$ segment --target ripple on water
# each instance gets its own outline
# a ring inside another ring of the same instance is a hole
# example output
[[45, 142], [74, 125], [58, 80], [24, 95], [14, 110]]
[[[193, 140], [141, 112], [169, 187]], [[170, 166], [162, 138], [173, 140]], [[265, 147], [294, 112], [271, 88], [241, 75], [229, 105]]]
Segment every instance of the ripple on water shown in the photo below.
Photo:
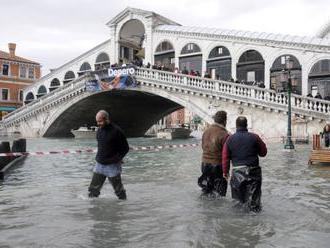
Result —
[[[87, 192], [91, 177], [95, 154], [79, 154], [30, 157], [25, 160], [24, 165], [16, 167], [0, 186], [0, 242], [2, 246], [19, 247], [323, 247], [330, 242], [329, 237], [329, 196], [330, 167], [307, 166], [309, 146], [297, 146], [297, 151], [288, 153], [282, 149], [282, 144], [270, 144], [269, 155], [261, 161], [263, 168], [263, 211], [258, 214], [248, 213], [231, 200], [229, 190], [227, 197], [214, 199], [200, 197], [200, 190], [197, 185], [197, 179], [200, 174], [200, 148], [186, 148], [174, 150], [163, 150], [159, 152], [130, 152], [123, 166], [123, 179], [128, 195], [128, 201], [118, 201], [114, 195], [112, 187], [106, 181], [99, 199], [88, 199]], [[92, 140], [58, 139], [32, 139], [27, 142], [30, 151], [48, 150], [79, 149], [86, 147], [95, 147], [96, 142]], [[128, 140], [131, 145], [161, 145], [164, 141], [156, 139], [140, 138]], [[180, 143], [183, 141], [165, 141], [169, 143]], [[187, 143], [197, 141], [188, 139]]]

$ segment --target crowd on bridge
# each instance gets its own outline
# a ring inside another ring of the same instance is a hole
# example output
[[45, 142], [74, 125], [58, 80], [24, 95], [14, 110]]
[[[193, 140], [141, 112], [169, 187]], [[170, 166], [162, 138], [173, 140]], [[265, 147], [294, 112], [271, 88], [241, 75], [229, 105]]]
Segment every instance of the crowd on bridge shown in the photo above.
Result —
[[[133, 65], [134, 66], [146, 68], [163, 71], [169, 72], [178, 73], [191, 76], [202, 77], [212, 79], [212, 77], [209, 71], [205, 71], [203, 75], [202, 75], [200, 71], [191, 69], [189, 70], [185, 67], [181, 70], [177, 67], [175, 67], [171, 65], [164, 65], [160, 63], [157, 63], [153, 65], [149, 64], [151, 63], [143, 64], [142, 60], [138, 59], [136, 59], [127, 64], [123, 64], [123, 62], [117, 63], [111, 65], [111, 68], [119, 67], [124, 65], [125, 66]], [[233, 83], [247, 85], [252, 86], [256, 86], [260, 88], [265, 88], [265, 83], [262, 81], [255, 81], [239, 80], [231, 78], [226, 80], [225, 80]], [[318, 91], [314, 96], [310, 93], [307, 94], [307, 97], [326, 100], [330, 101], [330, 96], [322, 96]], [[279, 92], [287, 92], [284, 88], [280, 90], [271, 88], [273, 90]], [[220, 76], [216, 74], [214, 79], [218, 80], [222, 80]], [[292, 93], [295, 93], [294, 89]]]

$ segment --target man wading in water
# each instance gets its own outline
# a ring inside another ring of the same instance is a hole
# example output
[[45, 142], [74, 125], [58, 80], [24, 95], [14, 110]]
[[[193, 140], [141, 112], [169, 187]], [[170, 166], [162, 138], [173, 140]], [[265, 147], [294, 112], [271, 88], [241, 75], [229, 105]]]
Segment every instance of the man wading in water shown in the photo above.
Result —
[[222, 159], [222, 152], [223, 146], [228, 136], [228, 133], [226, 129], [227, 117], [227, 113], [224, 111], [218, 111], [213, 117], [215, 123], [210, 126], [203, 134], [202, 139], [202, 147], [203, 151], [201, 169], [202, 175], [198, 179], [198, 184], [202, 189], [203, 194], [210, 194], [212, 195], [215, 190], [220, 196], [225, 196], [227, 189], [227, 180], [223, 178], [222, 165], [221, 167]]
[[101, 189], [107, 177], [108, 177], [110, 183], [111, 183], [118, 198], [124, 200], [126, 199], [126, 192], [122, 183], [121, 178], [121, 173], [122, 169], [121, 164], [123, 163], [122, 160], [129, 150], [128, 142], [125, 136], [120, 128], [114, 124], [110, 122], [109, 113], [101, 109], [96, 116], [96, 121], [99, 128], [96, 135], [98, 146], [98, 150], [96, 156], [96, 164], [93, 170], [94, 174], [91, 183], [89, 187], [89, 197], [98, 197]]
[[258, 156], [264, 157], [267, 153], [267, 149], [265, 144], [257, 134], [248, 132], [247, 127], [247, 118], [241, 116], [236, 119], [236, 133], [228, 138], [224, 146], [222, 154], [222, 160], [223, 176], [228, 179], [230, 160], [232, 161], [233, 169], [230, 183], [232, 192], [232, 198], [239, 200], [241, 203], [246, 204], [250, 210], [257, 212], [261, 210], [261, 189], [262, 179], [261, 168], [259, 165], [259, 160]]

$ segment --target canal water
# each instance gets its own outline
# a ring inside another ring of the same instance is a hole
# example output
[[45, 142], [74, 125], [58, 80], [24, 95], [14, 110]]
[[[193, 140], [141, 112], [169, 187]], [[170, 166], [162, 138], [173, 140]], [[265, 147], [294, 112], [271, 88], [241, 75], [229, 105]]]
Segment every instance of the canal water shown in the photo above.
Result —
[[[231, 198], [229, 190], [227, 197], [220, 199], [211, 199], [200, 197], [200, 191], [196, 182], [199, 175], [201, 151], [200, 147], [195, 147], [152, 151], [130, 152], [123, 167], [123, 179], [128, 195], [128, 201], [117, 201], [109, 182], [106, 182], [99, 199], [88, 199], [87, 190], [91, 177], [95, 154], [80, 154], [37, 156], [29, 156], [23, 164], [15, 167], [0, 185], [0, 247], [143, 247], [303, 247], [330, 247], [330, 166], [307, 166], [310, 146], [306, 145], [297, 146], [295, 152], [284, 151], [281, 144], [269, 144], [269, 155], [261, 161], [263, 169], [263, 211], [257, 214], [244, 212]], [[27, 139], [28, 151], [42, 151], [85, 148], [95, 148], [96, 142], [92, 140], [58, 139]], [[130, 145], [147, 145], [164, 144], [164, 141], [151, 138], [129, 139]], [[193, 143], [199, 140], [190, 139], [183, 141], [167, 141], [167, 143]]]

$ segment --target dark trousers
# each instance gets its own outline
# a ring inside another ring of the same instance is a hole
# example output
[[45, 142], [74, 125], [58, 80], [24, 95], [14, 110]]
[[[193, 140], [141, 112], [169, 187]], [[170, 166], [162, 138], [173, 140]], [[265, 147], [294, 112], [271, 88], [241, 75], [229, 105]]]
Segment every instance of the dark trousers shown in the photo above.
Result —
[[222, 166], [220, 165], [215, 165], [204, 163], [202, 163], [201, 168], [202, 175], [198, 178], [198, 184], [202, 189], [203, 193], [208, 194], [213, 192], [213, 191], [217, 192], [221, 196], [225, 196], [227, 191], [227, 181], [224, 177], [223, 179]]
[[[89, 189], [89, 197], [97, 197], [100, 195], [100, 191], [106, 179], [106, 176], [102, 175], [103, 174], [94, 173], [88, 191]], [[126, 192], [122, 183], [120, 174], [116, 175], [118, 176], [112, 177], [108, 177], [108, 179], [111, 184], [113, 188], [115, 193], [119, 199], [126, 199]]]
[[253, 211], [257, 212], [261, 210], [261, 194], [262, 176], [261, 169], [258, 165], [257, 167], [249, 167], [235, 168], [234, 166], [230, 183], [231, 184], [232, 198], [239, 200], [243, 204], [247, 204], [248, 208]]

